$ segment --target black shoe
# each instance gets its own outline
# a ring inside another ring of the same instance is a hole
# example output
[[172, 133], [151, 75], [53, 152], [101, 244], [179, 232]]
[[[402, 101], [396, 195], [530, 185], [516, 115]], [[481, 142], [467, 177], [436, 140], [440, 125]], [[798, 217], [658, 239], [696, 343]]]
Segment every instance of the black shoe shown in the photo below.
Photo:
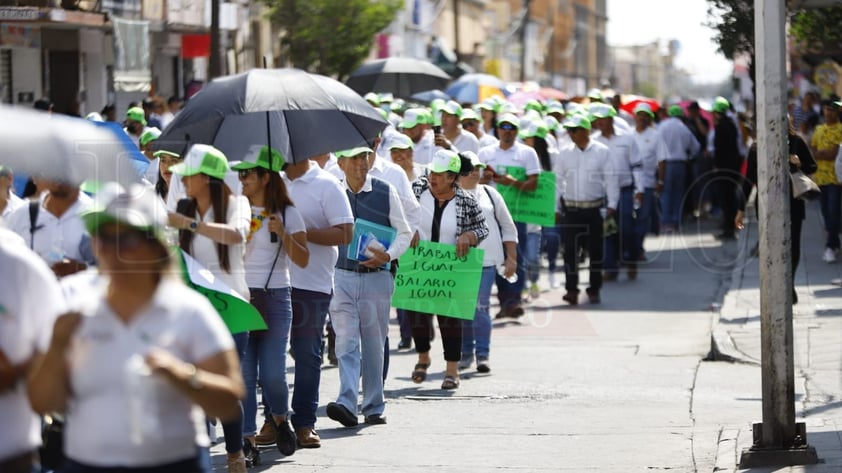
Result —
[[478, 357], [477, 360], [476, 368], [477, 372], [482, 373], [489, 373], [491, 370], [488, 358]]
[[244, 438], [243, 448], [243, 452], [246, 462], [247, 467], [252, 467], [260, 465], [260, 452], [258, 448], [248, 440]]
[[289, 456], [295, 453], [297, 439], [295, 434], [290, 427], [289, 423], [285, 420], [279, 424], [275, 424], [273, 420], [273, 425], [276, 435], [276, 445], [280, 453], [286, 456]]
[[335, 402], [329, 402], [326, 408], [326, 412], [329, 418], [338, 422], [347, 427], [358, 426], [358, 420], [356, 416], [343, 406]]
[[410, 349], [412, 345], [412, 340], [411, 338], [407, 338], [405, 339], [401, 339], [401, 340], [397, 346], [398, 351], [399, 350], [403, 350]]
[[587, 289], [587, 293], [589, 300], [590, 303], [595, 304], [599, 304], [601, 301], [599, 290], [593, 289]]
[[365, 416], [365, 423], [371, 425], [382, 425], [386, 424], [386, 417], [379, 414], [374, 414]]
[[523, 316], [525, 313], [524, 309], [520, 306], [519, 305], [514, 307], [509, 311], [509, 318], [516, 319]]

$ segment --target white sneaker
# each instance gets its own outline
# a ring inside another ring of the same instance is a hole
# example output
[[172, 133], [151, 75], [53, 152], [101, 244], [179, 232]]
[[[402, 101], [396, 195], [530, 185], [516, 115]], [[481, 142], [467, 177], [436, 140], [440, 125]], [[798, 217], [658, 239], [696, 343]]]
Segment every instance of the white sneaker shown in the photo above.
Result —
[[549, 283], [550, 287], [554, 289], [559, 287], [558, 280], [557, 282], [555, 273], [550, 273], [549, 276]]
[[822, 260], [826, 263], [830, 264], [831, 263], [835, 263], [837, 259], [836, 250], [834, 250], [830, 248], [826, 248], [826, 249], [823, 255]]

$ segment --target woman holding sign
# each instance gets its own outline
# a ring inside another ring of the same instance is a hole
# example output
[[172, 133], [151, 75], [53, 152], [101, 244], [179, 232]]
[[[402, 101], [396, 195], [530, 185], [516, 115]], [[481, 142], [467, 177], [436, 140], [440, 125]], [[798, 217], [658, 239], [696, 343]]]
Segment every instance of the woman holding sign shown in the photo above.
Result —
[[[173, 166], [169, 169], [182, 180], [187, 198], [178, 202], [177, 213], [169, 214], [169, 224], [179, 230], [180, 247], [227, 285], [244, 297], [249, 300], [249, 291], [245, 276], [244, 263], [245, 245], [251, 222], [251, 210], [246, 197], [234, 195], [224, 181], [225, 176], [229, 169], [227, 158], [220, 150], [208, 145], [196, 144], [189, 149], [183, 162]], [[243, 454], [243, 417], [234, 422], [223, 424], [227, 450], [229, 472], [245, 472], [245, 458]], [[248, 332], [233, 334], [238, 353], [242, 359], [248, 340]]]
[[489, 357], [492, 323], [489, 311], [491, 290], [499, 267], [502, 275], [507, 278], [515, 276], [517, 267], [517, 229], [501, 194], [493, 187], [479, 183], [482, 171], [487, 166], [481, 162], [475, 153], [465, 152], [461, 155], [470, 159], [473, 169], [471, 173], [459, 179], [460, 187], [476, 199], [488, 224], [489, 236], [478, 247], [484, 250], [483, 261], [483, 268], [474, 320], [462, 320], [462, 344], [460, 370], [470, 368], [476, 353], [476, 370], [481, 373], [490, 373]]
[[267, 146], [254, 145], [242, 162], [231, 164], [232, 169], [238, 171], [243, 193], [251, 204], [251, 226], [247, 239], [245, 262], [246, 276], [252, 303], [262, 315], [267, 325], [267, 331], [251, 331], [242, 364], [246, 393], [244, 404], [244, 430], [246, 455], [256, 465], [259, 461], [259, 451], [256, 444], [257, 386], [259, 380], [268, 410], [263, 431], [272, 432], [273, 443], [285, 457], [294, 454], [296, 447], [296, 437], [288, 422], [289, 391], [286, 376], [286, 356], [292, 320], [290, 277], [287, 257], [301, 268], [305, 268], [309, 261], [305, 222], [288, 195], [286, 186], [279, 173], [285, 163], [284, 156]]
[[[448, 150], [438, 150], [429, 166], [430, 174], [413, 182], [413, 190], [420, 203], [422, 215], [419, 229], [420, 239], [456, 246], [456, 256], [465, 256], [471, 248], [477, 246], [489, 233], [485, 218], [475, 199], [457, 186], [457, 177], [471, 173], [474, 167], [470, 160]], [[446, 364], [445, 374], [441, 389], [455, 389], [459, 387], [458, 364], [461, 358], [462, 328], [460, 319], [438, 315], [438, 320]], [[430, 336], [432, 324], [432, 314], [411, 311], [407, 311], [419, 360], [411, 376], [414, 383], [421, 383], [425, 380], [430, 362]], [[412, 244], [417, 246], [417, 238]]]

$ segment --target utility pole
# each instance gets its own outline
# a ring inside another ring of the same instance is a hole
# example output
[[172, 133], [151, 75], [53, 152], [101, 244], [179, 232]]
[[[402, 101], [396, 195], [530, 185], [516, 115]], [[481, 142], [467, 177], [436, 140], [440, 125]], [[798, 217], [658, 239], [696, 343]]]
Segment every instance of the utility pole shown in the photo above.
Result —
[[739, 468], [743, 469], [756, 467], [813, 464], [818, 462], [816, 451], [807, 444], [805, 423], [795, 423], [794, 370], [790, 236], [790, 185], [787, 138], [785, 56], [787, 50], [785, 38], [785, 0], [754, 0], [755, 16], [755, 59], [757, 63], [757, 115], [759, 222], [759, 250], [761, 313], [762, 423], [753, 425], [753, 447], [742, 452]]
[[460, 30], [459, 26], [460, 22], [459, 20], [460, 16], [459, 8], [460, 0], [452, 0], [453, 2], [454, 31], [454, 51], [456, 56], [456, 60], [457, 64], [461, 61], [460, 44]]
[[218, 77], [222, 76], [222, 71], [220, 39], [220, 0], [211, 0], [211, 16], [210, 39], [210, 56], [208, 66], [208, 81]]
[[530, 8], [531, 0], [523, 0], [523, 4], [524, 14], [521, 23], [521, 39], [520, 76], [520, 81], [525, 83], [526, 77], [526, 47], [527, 27], [530, 17]]

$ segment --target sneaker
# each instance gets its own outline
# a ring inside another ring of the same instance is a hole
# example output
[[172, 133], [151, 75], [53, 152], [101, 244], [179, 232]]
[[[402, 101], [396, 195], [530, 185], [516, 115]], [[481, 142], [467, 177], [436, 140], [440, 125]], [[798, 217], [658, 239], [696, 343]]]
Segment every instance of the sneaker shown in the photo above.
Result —
[[472, 354], [462, 354], [461, 359], [458, 364], [458, 369], [461, 370], [465, 370], [469, 368], [473, 364], [474, 358]]
[[491, 369], [489, 365], [489, 361], [487, 357], [478, 357], [477, 360], [477, 367], [476, 365], [477, 372], [482, 373], [488, 373], [492, 370]]
[[538, 283], [532, 283], [529, 289], [529, 295], [532, 299], [536, 299], [540, 297], [540, 290], [537, 284]]
[[837, 259], [836, 250], [830, 248], [826, 248], [824, 253], [822, 259], [824, 262], [829, 264], [831, 263], [835, 263]]
[[550, 287], [554, 289], [559, 287], [558, 280], [557, 282], [555, 273], [550, 273], [549, 276], [549, 281]]
[[276, 434], [276, 445], [279, 452], [286, 456], [294, 455], [296, 448], [296, 435], [291, 429], [288, 421], [285, 420], [273, 427]]
[[276, 443], [276, 435], [274, 430], [271, 425], [268, 421], [264, 421], [264, 423], [255, 439], [256, 445], [261, 446], [268, 446], [272, 445]]

